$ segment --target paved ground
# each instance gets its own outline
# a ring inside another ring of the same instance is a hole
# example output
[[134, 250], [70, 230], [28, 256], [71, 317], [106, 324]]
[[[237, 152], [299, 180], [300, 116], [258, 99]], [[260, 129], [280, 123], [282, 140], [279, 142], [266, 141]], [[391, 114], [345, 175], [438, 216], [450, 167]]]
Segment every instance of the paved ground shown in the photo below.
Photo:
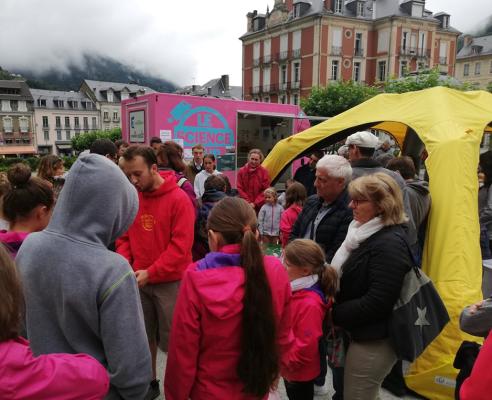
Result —
[[[159, 350], [158, 361], [158, 377], [161, 381], [161, 394], [162, 392], [162, 386], [166, 360], [166, 355]], [[331, 399], [333, 392], [331, 385], [331, 374], [330, 369], [328, 369], [327, 382], [329, 393], [323, 396], [315, 396], [315, 400], [327, 400]], [[403, 399], [408, 400], [415, 399], [415, 397], [407, 396], [403, 398], [399, 398], [393, 395], [386, 390], [382, 389], [380, 395], [380, 400], [386, 400]], [[288, 400], [282, 383], [279, 387], [282, 400]], [[162, 400], [165, 398], [162, 394], [158, 399]]]

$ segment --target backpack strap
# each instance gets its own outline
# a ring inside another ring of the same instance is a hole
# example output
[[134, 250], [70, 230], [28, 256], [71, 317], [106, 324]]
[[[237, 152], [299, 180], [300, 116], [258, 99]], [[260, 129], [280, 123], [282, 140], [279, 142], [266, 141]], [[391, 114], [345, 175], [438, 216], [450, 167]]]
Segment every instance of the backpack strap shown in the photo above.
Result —
[[395, 231], [395, 235], [401, 239], [406, 246], [412, 262], [413, 264], [412, 268], [416, 274], [419, 279], [421, 275], [419, 268], [419, 264], [409, 244], [407, 239], [399, 233]]
[[185, 177], [183, 177], [179, 179], [177, 183], [178, 187], [180, 187], [181, 188], [183, 184], [187, 181], [187, 178]]

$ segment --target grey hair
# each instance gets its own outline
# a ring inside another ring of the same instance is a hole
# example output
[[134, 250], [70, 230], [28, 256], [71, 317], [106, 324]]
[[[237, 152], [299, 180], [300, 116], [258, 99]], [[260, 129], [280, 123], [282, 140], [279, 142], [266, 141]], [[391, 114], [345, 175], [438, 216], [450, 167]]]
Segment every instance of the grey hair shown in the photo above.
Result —
[[318, 162], [316, 168], [318, 169], [322, 169], [330, 176], [336, 178], [343, 178], [346, 185], [351, 181], [352, 175], [352, 168], [348, 160], [342, 156], [336, 155], [324, 155]]

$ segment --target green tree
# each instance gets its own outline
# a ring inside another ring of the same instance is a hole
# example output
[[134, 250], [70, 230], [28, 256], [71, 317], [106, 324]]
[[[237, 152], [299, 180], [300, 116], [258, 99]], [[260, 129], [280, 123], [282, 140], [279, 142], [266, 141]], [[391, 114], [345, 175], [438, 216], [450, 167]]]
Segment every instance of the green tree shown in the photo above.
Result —
[[378, 89], [351, 81], [337, 81], [325, 87], [321, 87], [313, 88], [309, 97], [301, 100], [301, 106], [307, 115], [332, 117], [349, 109], [365, 101], [378, 94]]
[[114, 142], [122, 137], [121, 132], [121, 128], [116, 128], [109, 131], [93, 131], [88, 133], [84, 133], [79, 135], [72, 138], [72, 148], [76, 151], [81, 152], [85, 150], [89, 149], [93, 142], [97, 139], [109, 139]]
[[384, 83], [383, 88], [385, 93], [403, 93], [421, 90], [437, 86], [442, 86], [459, 90], [472, 90], [474, 89], [473, 85], [466, 83], [461, 83], [452, 77], [440, 74], [438, 67], [415, 75], [408, 75], [402, 78], [393, 78]]
[[487, 85], [486, 90], [491, 93], [492, 93], [492, 82], [491, 82]]

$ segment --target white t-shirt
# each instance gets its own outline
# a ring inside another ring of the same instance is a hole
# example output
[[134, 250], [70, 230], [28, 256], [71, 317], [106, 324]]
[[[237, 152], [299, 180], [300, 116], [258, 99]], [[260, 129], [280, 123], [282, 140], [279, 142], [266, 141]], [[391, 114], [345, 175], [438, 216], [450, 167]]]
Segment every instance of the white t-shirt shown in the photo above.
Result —
[[209, 173], [204, 169], [198, 173], [195, 178], [194, 185], [194, 190], [197, 197], [197, 198], [201, 198], [205, 190], [204, 189], [204, 184], [207, 178], [212, 175], [221, 175], [222, 173], [217, 170], [214, 170], [213, 173]]

